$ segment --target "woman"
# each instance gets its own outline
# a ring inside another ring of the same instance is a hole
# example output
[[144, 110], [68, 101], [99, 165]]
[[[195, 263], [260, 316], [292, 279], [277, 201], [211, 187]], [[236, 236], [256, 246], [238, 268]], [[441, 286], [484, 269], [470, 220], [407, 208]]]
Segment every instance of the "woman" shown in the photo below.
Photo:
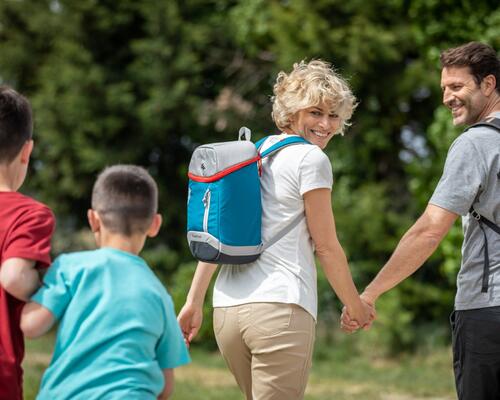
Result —
[[[299, 214], [305, 214], [305, 218], [290, 232], [263, 253], [257, 261], [246, 265], [222, 265], [215, 284], [213, 298], [215, 335], [221, 353], [247, 399], [303, 399], [311, 364], [317, 312], [317, 292], [314, 250], [318, 257], [329, 283], [346, 307], [348, 314], [363, 327], [372, 317], [370, 308], [361, 302], [351, 276], [345, 255], [337, 238], [331, 202], [332, 170], [328, 157], [322, 151], [334, 135], [343, 132], [356, 105], [354, 97], [345, 81], [325, 61], [316, 61], [296, 63], [290, 74], [279, 72], [274, 88], [272, 117], [277, 126], [283, 133], [269, 137], [264, 144], [261, 151], [289, 135], [299, 135], [308, 140], [310, 144], [291, 146], [283, 149], [270, 160], [264, 158], [262, 168], [262, 235], [264, 243], [280, 229]], [[188, 342], [197, 334], [202, 322], [202, 307], [206, 292], [217, 265], [199, 262], [187, 298], [178, 318], [182, 330]]]

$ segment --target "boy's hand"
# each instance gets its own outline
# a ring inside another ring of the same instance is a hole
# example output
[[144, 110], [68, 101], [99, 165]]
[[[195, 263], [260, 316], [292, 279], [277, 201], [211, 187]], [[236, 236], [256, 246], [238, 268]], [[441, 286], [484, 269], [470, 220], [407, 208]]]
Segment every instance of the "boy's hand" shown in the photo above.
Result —
[[196, 336], [202, 324], [203, 316], [203, 311], [202, 306], [197, 306], [187, 303], [182, 307], [182, 308], [178, 316], [178, 322], [182, 331], [187, 347], [191, 343], [192, 339]]

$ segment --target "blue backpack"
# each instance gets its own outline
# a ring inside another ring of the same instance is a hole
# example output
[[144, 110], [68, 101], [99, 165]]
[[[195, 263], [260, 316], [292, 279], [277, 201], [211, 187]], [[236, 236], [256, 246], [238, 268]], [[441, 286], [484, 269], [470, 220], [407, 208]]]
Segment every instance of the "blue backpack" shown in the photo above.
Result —
[[310, 142], [298, 136], [287, 137], [260, 153], [260, 149], [267, 137], [255, 143], [250, 142], [250, 131], [246, 128], [241, 128], [238, 141], [223, 142], [199, 146], [194, 151], [189, 166], [189, 188], [187, 206], [187, 237], [190, 249], [194, 257], [201, 261], [222, 264], [245, 264], [256, 260], [262, 252], [280, 239], [295, 227], [305, 215], [301, 214], [287, 225], [283, 227], [266, 243], [261, 242], [261, 217], [262, 213], [260, 179], [261, 159], [272, 156], [285, 147]]

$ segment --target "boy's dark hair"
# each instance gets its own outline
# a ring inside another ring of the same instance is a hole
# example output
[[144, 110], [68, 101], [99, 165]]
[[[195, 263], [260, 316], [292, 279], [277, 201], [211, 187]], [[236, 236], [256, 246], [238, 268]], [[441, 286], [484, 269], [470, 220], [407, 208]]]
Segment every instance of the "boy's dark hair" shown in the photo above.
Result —
[[144, 168], [133, 165], [115, 165], [104, 169], [99, 175], [94, 185], [92, 195], [92, 209], [97, 212], [103, 225], [112, 232], [128, 236], [138, 233], [146, 233], [149, 228], [153, 218], [157, 211], [158, 201], [158, 190], [155, 181]]
[[19, 153], [24, 144], [31, 139], [33, 126], [31, 105], [27, 99], [13, 89], [7, 86], [0, 86], [0, 163], [11, 162]]
[[489, 45], [479, 42], [470, 42], [455, 48], [451, 48], [444, 51], [440, 54], [440, 59], [442, 67], [469, 67], [470, 71], [474, 78], [475, 82], [479, 85], [486, 76], [490, 75], [494, 75], [496, 79], [496, 89], [500, 94], [500, 60], [495, 50]]

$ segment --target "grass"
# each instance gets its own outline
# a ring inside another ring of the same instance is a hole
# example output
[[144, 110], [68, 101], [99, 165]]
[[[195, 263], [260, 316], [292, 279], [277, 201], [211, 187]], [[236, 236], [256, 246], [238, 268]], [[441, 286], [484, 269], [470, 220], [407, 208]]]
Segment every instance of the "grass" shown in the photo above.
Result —
[[[320, 356], [315, 358], [306, 394], [305, 400], [349, 400], [358, 399], [381, 400], [449, 400], [456, 398], [451, 367], [451, 352], [449, 348], [441, 348], [430, 351], [426, 354], [404, 355], [397, 358], [383, 358], [370, 355], [349, 357], [339, 349], [323, 349]], [[195, 348], [192, 351], [193, 364], [176, 369], [176, 386], [172, 400], [242, 400], [243, 398], [231, 375], [227, 370], [222, 359], [218, 353]], [[25, 400], [31, 400], [35, 398], [43, 371], [50, 361], [50, 357], [53, 346], [53, 335], [33, 341], [28, 341], [24, 365], [25, 375]]]

